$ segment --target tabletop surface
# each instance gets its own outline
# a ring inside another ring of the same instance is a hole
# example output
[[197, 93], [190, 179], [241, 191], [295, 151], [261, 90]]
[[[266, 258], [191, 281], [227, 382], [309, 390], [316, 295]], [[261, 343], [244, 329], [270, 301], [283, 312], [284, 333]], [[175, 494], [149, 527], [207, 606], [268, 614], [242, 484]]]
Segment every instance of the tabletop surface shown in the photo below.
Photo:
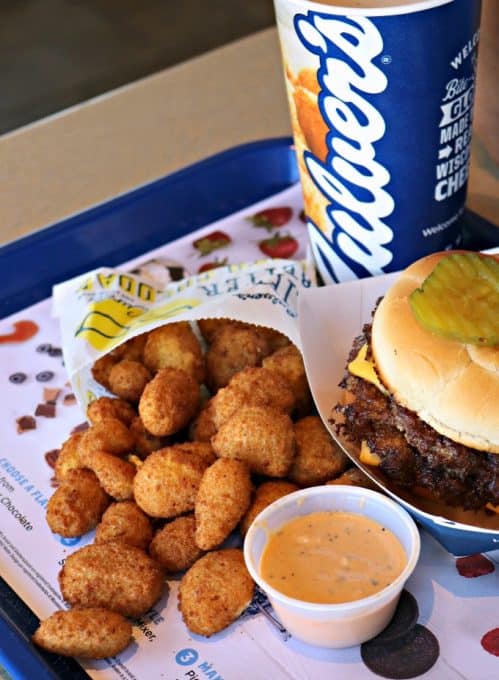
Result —
[[220, 151], [245, 142], [291, 134], [277, 39], [275, 29], [268, 29], [191, 60], [0, 137], [0, 194], [0, 241], [8, 242], [67, 216]]

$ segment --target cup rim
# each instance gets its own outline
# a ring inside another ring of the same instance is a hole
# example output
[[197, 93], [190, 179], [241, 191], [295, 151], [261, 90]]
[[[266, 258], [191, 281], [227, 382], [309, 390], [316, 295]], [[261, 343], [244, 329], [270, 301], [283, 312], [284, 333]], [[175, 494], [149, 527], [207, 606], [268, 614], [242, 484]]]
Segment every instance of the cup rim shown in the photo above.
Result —
[[[414, 0], [408, 3], [401, 0], [396, 5], [384, 6], [358, 7], [345, 5], [339, 0], [337, 5], [333, 5], [321, 3], [320, 0], [286, 0], [302, 11], [307, 9], [324, 14], [339, 16], [356, 16], [379, 17], [390, 16], [395, 15], [400, 16], [435, 9], [443, 5], [449, 4], [454, 0]], [[274, 4], [280, 4], [284, 0], [274, 0]]]
[[[420, 536], [416, 523], [407, 511], [398, 503], [380, 492], [362, 487], [358, 487], [347, 485], [323, 485], [298, 490], [280, 498], [262, 510], [255, 518], [249, 528], [244, 541], [243, 550], [246, 566], [252, 578], [264, 592], [284, 605], [300, 609], [322, 613], [327, 612], [340, 614], [347, 612], [357, 612], [375, 605], [384, 603], [391, 594], [396, 595], [402, 588], [405, 582], [413, 572], [419, 558], [421, 545]], [[250, 553], [252, 543], [259, 528], [258, 524], [266, 521], [271, 514], [281, 507], [312, 495], [338, 496], [352, 495], [359, 497], [366, 496], [378, 503], [384, 504], [389, 510], [396, 513], [404, 522], [408, 530], [410, 539], [410, 547], [407, 562], [401, 573], [388, 585], [381, 590], [369, 596], [356, 600], [339, 603], [316, 603], [298, 599], [284, 594], [273, 587], [259, 574], [258, 565], [254, 565]]]

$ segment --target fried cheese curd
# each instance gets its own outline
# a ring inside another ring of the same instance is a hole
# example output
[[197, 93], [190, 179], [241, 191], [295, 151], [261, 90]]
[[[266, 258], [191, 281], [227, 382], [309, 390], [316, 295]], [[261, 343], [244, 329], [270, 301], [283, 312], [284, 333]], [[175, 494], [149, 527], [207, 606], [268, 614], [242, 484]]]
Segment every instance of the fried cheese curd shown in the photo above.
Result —
[[127, 501], [118, 502], [111, 504], [104, 513], [101, 520], [96, 529], [95, 540], [95, 544], [114, 542], [123, 543], [134, 546], [143, 550], [146, 550], [152, 540], [153, 532], [150, 518], [138, 507], [134, 501], [126, 500]]
[[168, 438], [156, 436], [150, 433], [145, 427], [139, 415], [132, 420], [129, 429], [134, 438], [135, 443], [134, 447], [134, 451], [141, 459], [145, 459], [150, 453], [165, 447], [168, 443]]
[[348, 467], [349, 459], [334, 441], [318, 416], [308, 416], [295, 422], [294, 427], [296, 446], [296, 452], [288, 476], [290, 480], [302, 486], [311, 486], [321, 484], [341, 474]]
[[263, 360], [262, 366], [277, 373], [287, 380], [295, 397], [295, 411], [298, 416], [305, 416], [310, 414], [313, 404], [312, 398], [301, 353], [296, 346], [292, 344], [288, 344], [274, 352]]
[[132, 640], [132, 625], [121, 615], [102, 608], [73, 609], [66, 611], [55, 611], [47, 620], [42, 621], [32, 637], [33, 642], [40, 647], [52, 653], [64, 656], [75, 656], [85, 659], [101, 659], [116, 655], [125, 649]]
[[188, 441], [181, 443], [175, 444], [170, 447], [176, 451], [187, 453], [187, 454], [197, 456], [203, 461], [206, 466], [211, 465], [218, 459], [212, 447], [210, 442], [194, 442]]
[[127, 360], [135, 361], [143, 363], [144, 348], [148, 338], [148, 333], [144, 333], [128, 340], [113, 351], [112, 354], [116, 361]]
[[138, 548], [122, 543], [105, 543], [88, 545], [69, 555], [59, 575], [59, 583], [62, 595], [72, 607], [102, 607], [129, 617], [138, 617], [148, 611], [161, 596], [166, 586], [161, 568], [155, 561]]
[[48, 501], [46, 513], [46, 520], [48, 525], [53, 532], [67, 538], [79, 537], [96, 527], [109, 503], [109, 498], [100, 484], [96, 476], [90, 469], [73, 469], [68, 471], [64, 479]]
[[120, 398], [133, 404], [137, 404], [146, 385], [152, 379], [152, 374], [142, 363], [128, 359], [124, 359], [116, 363], [111, 369], [108, 378], [111, 391]]
[[221, 458], [233, 458], [245, 461], [252, 472], [273, 477], [285, 477], [291, 466], [295, 451], [295, 439], [292, 421], [288, 415], [272, 408], [259, 406], [244, 406], [234, 413], [221, 427], [212, 439], [212, 445], [215, 452]]
[[204, 471], [195, 502], [195, 518], [196, 522], [195, 539], [197, 545], [204, 550], [210, 550], [219, 546], [231, 533], [247, 510], [251, 499], [252, 485], [248, 466], [243, 461], [227, 458], [220, 458]]
[[144, 350], [144, 364], [153, 372], [169, 367], [182, 370], [189, 374], [197, 383], [203, 383], [205, 376], [205, 358], [199, 341], [188, 322], [174, 322], [158, 328], [149, 333]]
[[185, 623], [191, 632], [208, 637], [224, 629], [237, 619], [251, 602], [254, 590], [254, 583], [245, 565], [242, 551], [238, 549], [225, 549], [208, 553], [199, 559], [186, 573], [180, 582], [178, 607]]
[[217, 430], [214, 420], [214, 414], [213, 399], [209, 399], [203, 406], [196, 417], [191, 423], [189, 427], [189, 436], [192, 441], [209, 442]]
[[54, 469], [55, 477], [58, 482], [62, 482], [66, 477], [70, 470], [82, 467], [81, 458], [79, 452], [79, 444], [83, 436], [84, 432], [75, 432], [64, 442], [57, 458]]
[[240, 531], [243, 537], [244, 537], [253, 521], [259, 513], [269, 505], [280, 498], [299, 489], [297, 485], [285, 480], [272, 480], [263, 483], [257, 488], [250, 506], [240, 523]]
[[174, 519], [156, 532], [149, 546], [149, 553], [161, 566], [168, 573], [174, 573], [185, 570], [192, 566], [205, 552], [197, 546], [195, 539], [195, 530], [196, 524], [194, 516], [190, 514]]
[[195, 498], [207, 463], [200, 456], [170, 447], [151, 453], [136, 472], [133, 488], [136, 503], [144, 512], [152, 517], [163, 518], [171, 518], [190, 511], [194, 510]]
[[354, 466], [349, 468], [338, 477], [330, 480], [325, 483], [328, 485], [347, 485], [358, 486], [375, 490], [379, 490], [378, 485], [367, 475], [359, 468]]
[[198, 328], [203, 338], [207, 344], [211, 344], [213, 342], [216, 335], [219, 331], [229, 326], [236, 328], [245, 328], [251, 325], [247, 323], [227, 318], [222, 317], [218, 318], [197, 319]]
[[139, 404], [139, 414], [146, 429], [152, 434], [158, 436], [167, 436], [177, 432], [187, 425], [197, 413], [200, 400], [200, 391], [198, 383], [191, 375], [180, 369], [168, 367], [160, 369], [153, 379], [147, 384], [142, 394]]
[[108, 418], [113, 418], [119, 420], [128, 427], [130, 426], [137, 414], [134, 407], [123, 399], [103, 396], [90, 403], [87, 409], [87, 417], [91, 424], [95, 425], [97, 423]]
[[91, 372], [94, 379], [97, 382], [110, 391], [109, 378], [109, 374], [112, 368], [115, 364], [117, 360], [112, 354], [106, 354], [95, 361], [92, 367]]
[[269, 344], [272, 352], [289, 343], [289, 339], [282, 333], [274, 329], [245, 322], [235, 320], [228, 318], [220, 317], [222, 318], [202, 319], [198, 319], [197, 324], [201, 335], [208, 345], [213, 342], [217, 333], [222, 329], [229, 327], [240, 329], [241, 328], [251, 328], [256, 330], [263, 335]]
[[115, 456], [123, 456], [132, 451], [134, 444], [134, 438], [124, 423], [115, 418], [105, 418], [84, 431], [82, 438], [78, 441], [78, 452], [82, 466], [87, 466], [87, 460], [94, 450], [104, 451]]
[[271, 346], [264, 334], [260, 333], [256, 327], [239, 327], [228, 324], [217, 332], [206, 354], [206, 381], [209, 388], [214, 392], [227, 385], [233, 376], [245, 368], [259, 366], [263, 358], [272, 352]]
[[289, 383], [280, 374], [261, 367], [244, 369], [234, 376], [226, 387], [219, 390], [212, 400], [213, 418], [214, 424], [217, 430], [236, 412], [243, 406], [254, 406], [269, 407], [290, 415], [295, 405], [295, 398]]
[[258, 326], [259, 331], [266, 337], [270, 345], [272, 353], [276, 352], [277, 350], [290, 344], [291, 342], [289, 338], [284, 334], [272, 328], [260, 326]]
[[116, 500], [120, 501], [133, 498], [133, 482], [137, 468], [131, 463], [105, 451], [94, 450], [86, 455], [85, 465], [93, 471], [98, 479], [99, 483], [109, 496]]

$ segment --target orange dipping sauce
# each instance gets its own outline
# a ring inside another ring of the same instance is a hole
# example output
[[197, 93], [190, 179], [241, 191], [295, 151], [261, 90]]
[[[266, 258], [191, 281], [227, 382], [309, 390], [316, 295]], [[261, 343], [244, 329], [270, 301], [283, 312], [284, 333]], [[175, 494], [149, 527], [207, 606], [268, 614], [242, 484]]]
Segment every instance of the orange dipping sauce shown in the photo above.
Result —
[[326, 604], [348, 602], [364, 598], [382, 590], [399, 576], [407, 563], [407, 556], [398, 538], [390, 531], [377, 522], [365, 516], [341, 511], [312, 512], [291, 520], [270, 535], [260, 561], [260, 574], [273, 588], [290, 597], [307, 602]]

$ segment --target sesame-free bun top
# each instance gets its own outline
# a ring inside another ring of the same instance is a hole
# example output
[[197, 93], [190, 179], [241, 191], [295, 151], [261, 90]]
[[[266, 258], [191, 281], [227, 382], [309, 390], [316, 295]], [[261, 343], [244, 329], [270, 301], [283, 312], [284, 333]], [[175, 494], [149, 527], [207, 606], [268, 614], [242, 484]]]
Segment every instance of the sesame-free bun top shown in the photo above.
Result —
[[372, 351], [380, 378], [399, 404], [417, 413], [420, 418], [440, 433], [459, 443], [483, 451], [499, 453], [499, 347], [480, 347], [440, 337], [421, 326], [412, 312], [408, 297], [432, 271], [440, 259], [448, 255], [449, 251], [432, 254], [417, 261], [405, 269], [380, 303], [375, 313], [372, 326]]

